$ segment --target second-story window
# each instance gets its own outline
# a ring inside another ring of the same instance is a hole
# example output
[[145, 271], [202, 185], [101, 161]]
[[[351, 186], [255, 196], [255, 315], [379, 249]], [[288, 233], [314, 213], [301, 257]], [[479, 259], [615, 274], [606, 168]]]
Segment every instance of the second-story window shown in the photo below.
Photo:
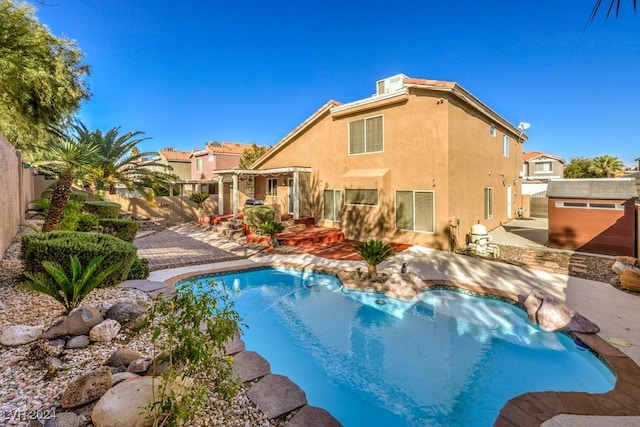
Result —
[[268, 178], [267, 181], [267, 195], [270, 196], [277, 196], [277, 178]]
[[495, 137], [496, 135], [496, 129], [494, 125], [490, 125], [489, 132], [490, 136]]
[[551, 162], [539, 162], [535, 163], [535, 172], [538, 173], [552, 172]]
[[201, 172], [203, 170], [203, 166], [202, 158], [197, 158], [196, 161], [196, 172]]
[[359, 154], [363, 154], [383, 151], [383, 116], [377, 116], [364, 119], [356, 120], [349, 123], [349, 155]]
[[509, 136], [505, 135], [503, 137], [503, 156], [505, 157], [509, 157]]

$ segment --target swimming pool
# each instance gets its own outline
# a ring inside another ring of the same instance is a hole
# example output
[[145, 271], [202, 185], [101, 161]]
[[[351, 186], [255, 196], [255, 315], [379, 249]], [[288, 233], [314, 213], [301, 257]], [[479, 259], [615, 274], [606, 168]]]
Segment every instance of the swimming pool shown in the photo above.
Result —
[[[249, 326], [243, 337], [248, 349], [258, 352], [270, 362], [272, 372], [285, 375], [305, 390], [309, 404], [325, 408], [345, 426], [491, 426], [505, 403], [512, 397], [530, 391], [582, 391], [600, 393], [613, 389], [615, 381], [613, 373], [591, 352], [580, 350], [569, 336], [546, 332], [529, 322], [524, 311], [512, 304], [494, 299], [478, 297], [450, 290], [435, 290], [423, 293], [419, 301], [409, 303], [385, 297], [379, 294], [343, 290], [340, 281], [334, 276], [287, 269], [268, 268], [213, 276], [215, 281], [239, 292], [234, 298], [237, 310]], [[198, 280], [210, 281], [212, 277], [202, 277]]]

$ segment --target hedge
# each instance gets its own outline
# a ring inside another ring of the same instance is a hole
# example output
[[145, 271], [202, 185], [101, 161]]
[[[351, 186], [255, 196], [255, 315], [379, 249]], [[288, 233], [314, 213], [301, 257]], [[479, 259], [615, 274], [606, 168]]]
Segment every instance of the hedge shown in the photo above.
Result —
[[91, 231], [98, 226], [99, 222], [98, 216], [94, 214], [82, 213], [78, 219], [76, 229], [76, 231], [83, 232], [87, 232]]
[[127, 280], [138, 280], [147, 279], [150, 274], [150, 270], [148, 260], [147, 258], [137, 258], [134, 262], [127, 276]]
[[87, 201], [87, 196], [88, 196], [86, 192], [78, 191], [72, 191], [71, 195], [69, 200], [73, 200], [83, 202], [83, 203]]
[[33, 273], [45, 272], [41, 262], [46, 260], [58, 263], [64, 268], [67, 275], [71, 276], [70, 265], [70, 257], [76, 254], [84, 268], [91, 260], [99, 256], [103, 257], [102, 268], [121, 262], [123, 266], [107, 277], [101, 286], [106, 287], [116, 285], [126, 280], [130, 269], [137, 258], [137, 248], [132, 244], [112, 236], [104, 234], [63, 231], [55, 231], [46, 233], [27, 234], [22, 236], [21, 257], [25, 264], [25, 270]]
[[131, 220], [105, 218], [99, 220], [99, 224], [102, 228], [102, 232], [113, 236], [130, 243], [134, 241], [138, 230], [138, 222]]
[[117, 219], [121, 209], [120, 203], [101, 201], [89, 201], [85, 203], [84, 208], [86, 212], [91, 213], [97, 215], [101, 219], [106, 218], [110, 218]]
[[259, 228], [261, 224], [269, 222], [275, 222], [275, 211], [272, 207], [264, 206], [252, 206], [243, 208], [244, 220], [254, 231]]

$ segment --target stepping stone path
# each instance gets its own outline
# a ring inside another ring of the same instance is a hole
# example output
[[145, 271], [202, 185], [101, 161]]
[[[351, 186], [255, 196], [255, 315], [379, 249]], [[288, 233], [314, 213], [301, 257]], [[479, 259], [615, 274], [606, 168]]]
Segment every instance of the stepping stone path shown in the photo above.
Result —
[[586, 259], [585, 257], [577, 256], [572, 256], [570, 261], [569, 266], [570, 273], [587, 273]]

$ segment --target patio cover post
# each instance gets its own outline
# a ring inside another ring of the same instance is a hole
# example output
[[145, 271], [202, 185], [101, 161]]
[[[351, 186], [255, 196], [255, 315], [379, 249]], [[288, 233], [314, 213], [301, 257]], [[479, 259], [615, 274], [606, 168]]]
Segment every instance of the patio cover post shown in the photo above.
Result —
[[218, 187], [218, 214], [223, 216], [224, 212], [224, 191], [223, 180], [223, 176], [219, 176], [217, 177]]
[[298, 220], [300, 216], [299, 191], [299, 171], [294, 169], [293, 176], [293, 218]]
[[237, 218], [238, 216], [238, 177], [235, 173], [232, 176], [233, 187], [232, 191], [233, 199], [233, 218]]

